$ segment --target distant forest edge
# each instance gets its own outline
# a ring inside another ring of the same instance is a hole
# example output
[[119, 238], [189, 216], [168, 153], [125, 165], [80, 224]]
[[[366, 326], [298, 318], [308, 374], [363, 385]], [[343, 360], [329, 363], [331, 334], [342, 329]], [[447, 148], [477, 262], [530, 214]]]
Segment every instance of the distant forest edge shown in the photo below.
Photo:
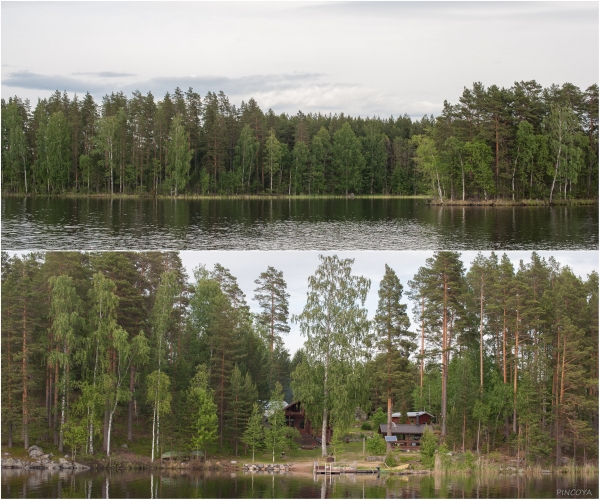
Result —
[[208, 92], [204, 99], [190, 88], [186, 93], [178, 88], [158, 102], [150, 91], [146, 96], [136, 90], [129, 100], [122, 91], [105, 96], [99, 105], [88, 92], [82, 99], [57, 91], [48, 99], [40, 99], [32, 112], [31, 103], [16, 96], [2, 101], [2, 181], [4, 193], [48, 194], [77, 193], [175, 195], [246, 195], [250, 194], [295, 195], [430, 195], [442, 200], [541, 199], [589, 199], [598, 197], [598, 84], [593, 84], [584, 91], [569, 83], [544, 88], [534, 81], [516, 83], [508, 89], [474, 83], [453, 105], [445, 100], [441, 116], [426, 116], [415, 122], [407, 115], [396, 118], [356, 118], [340, 114], [277, 114], [270, 108], [265, 114], [253, 98], [236, 108], [224, 93]]

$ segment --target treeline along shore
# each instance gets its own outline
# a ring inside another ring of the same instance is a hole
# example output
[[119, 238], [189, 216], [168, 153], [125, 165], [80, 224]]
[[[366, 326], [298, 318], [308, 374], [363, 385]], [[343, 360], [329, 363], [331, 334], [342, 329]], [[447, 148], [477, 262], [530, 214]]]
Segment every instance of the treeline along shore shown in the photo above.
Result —
[[[190, 281], [176, 252], [106, 252], [102, 253], [52, 252], [2, 256], [2, 449], [39, 444], [43, 450], [90, 456], [84, 463], [110, 464], [115, 451], [146, 456], [142, 463], [155, 462], [164, 452], [175, 450], [203, 457], [233, 457], [272, 462], [297, 449], [309, 437], [314, 458], [349, 447], [359, 454], [366, 431], [368, 455], [385, 455], [387, 445], [377, 430], [396, 412], [427, 411], [433, 433], [423, 435], [421, 454], [432, 467], [436, 450], [508, 455], [529, 465], [595, 464], [598, 456], [598, 273], [581, 278], [552, 258], [546, 260], [533, 252], [530, 261], [514, 266], [506, 255], [478, 255], [467, 269], [456, 252], [436, 252], [403, 286], [389, 261], [378, 287], [378, 310], [367, 312], [364, 303], [372, 281], [352, 274], [353, 260], [324, 255], [308, 283], [306, 302], [301, 313], [290, 317], [286, 282], [282, 272], [270, 266], [256, 276], [253, 299], [260, 305], [260, 312], [252, 313], [235, 277], [224, 266], [196, 267]], [[294, 321], [304, 339], [303, 345], [292, 357], [283, 342]], [[288, 426], [284, 401], [297, 403], [304, 413], [302, 426]], [[413, 305], [414, 325], [410, 325], [406, 295]], [[309, 423], [313, 437], [299, 434]]]
[[178, 88], [158, 101], [150, 91], [145, 95], [136, 90], [130, 98], [120, 92], [105, 96], [100, 104], [88, 93], [82, 97], [56, 91], [49, 99], [40, 99], [35, 106], [17, 96], [2, 100], [2, 185], [5, 193], [41, 194], [202, 195], [427, 195], [443, 201], [534, 200], [598, 199], [598, 84], [591, 85], [583, 91], [570, 83], [544, 88], [535, 81], [516, 82], [511, 88], [485, 87], [479, 82], [465, 89], [455, 105], [445, 101], [441, 115], [414, 120], [407, 116], [381, 118], [299, 112], [294, 116], [262, 110], [253, 98], [236, 108], [224, 93], [208, 92], [204, 98], [190, 88], [186, 93]]

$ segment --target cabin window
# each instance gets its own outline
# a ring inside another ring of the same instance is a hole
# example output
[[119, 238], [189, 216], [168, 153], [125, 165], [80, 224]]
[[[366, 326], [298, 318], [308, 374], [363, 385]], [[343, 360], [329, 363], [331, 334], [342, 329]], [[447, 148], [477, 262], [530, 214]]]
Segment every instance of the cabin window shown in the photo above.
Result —
[[299, 423], [300, 429], [304, 429], [305, 427], [305, 420], [303, 419], [301, 419]]

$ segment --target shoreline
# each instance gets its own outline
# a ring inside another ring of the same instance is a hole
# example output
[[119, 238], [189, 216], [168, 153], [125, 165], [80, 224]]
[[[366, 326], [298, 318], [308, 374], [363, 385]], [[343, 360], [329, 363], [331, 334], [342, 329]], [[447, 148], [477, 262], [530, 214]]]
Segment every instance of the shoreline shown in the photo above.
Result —
[[192, 194], [185, 194], [174, 196], [146, 193], [142, 194], [100, 193], [68, 193], [56, 194], [14, 193], [4, 192], [0, 195], [4, 198], [68, 198], [77, 199], [81, 198], [88, 199], [130, 199], [153, 200], [265, 200], [317, 200], [340, 199], [405, 199], [430, 200], [433, 198], [428, 195], [401, 195], [383, 194], [369, 195], [365, 194], [353, 195], [335, 195], [337, 194], [315, 195], [259, 194], [212, 194], [208, 195]]
[[529, 199], [514, 200], [510, 199], [472, 200], [446, 200], [432, 199], [428, 204], [435, 206], [439, 206], [462, 207], [466, 206], [487, 207], [511, 207], [515, 206], [534, 207], [567, 206], [581, 206], [598, 205], [599, 199], [563, 199], [553, 200], [551, 204], [549, 200]]
[[17, 193], [11, 193], [3, 192], [2, 198], [35, 198], [106, 200], [168, 200], [172, 201], [183, 200], [215, 201], [222, 200], [257, 200], [268, 201], [343, 200], [422, 200], [427, 205], [445, 207], [509, 207], [513, 206], [534, 207], [565, 206], [587, 206], [599, 204], [599, 199], [554, 199], [551, 204], [548, 199], [514, 199], [503, 198], [484, 200], [472, 199], [458, 200], [447, 199], [443, 200], [427, 195], [387, 195], [383, 194], [371, 195], [337, 195], [333, 194], [323, 195], [277, 195], [265, 194], [209, 195], [187, 194], [174, 196], [150, 194], [122, 194], [94, 193], [90, 194], [76, 193], [51, 194]]
[[[285, 461], [246, 461], [237, 457], [211, 458], [205, 461], [195, 459], [182, 461], [168, 459], [151, 461], [150, 457], [120, 450], [110, 456], [77, 456], [74, 461], [71, 457], [60, 458], [51, 454], [42, 455], [34, 454], [27, 456], [23, 453], [3, 453], [1, 468], [7, 470], [60, 472], [143, 471], [203, 471], [215, 473], [282, 474], [313, 475], [314, 462], [323, 463], [323, 457], [300, 458], [290, 457]], [[499, 461], [484, 460], [471, 467], [465, 467], [457, 463], [441, 470], [423, 468], [419, 461], [406, 461], [395, 467], [388, 467], [385, 462], [362, 459], [358, 457], [349, 457], [330, 464], [336, 466], [352, 466], [358, 469], [371, 469], [379, 467], [381, 476], [401, 476], [426, 474], [443, 475], [569, 475], [598, 475], [598, 467], [596, 463], [575, 466], [571, 465], [556, 467], [549, 464], [533, 466], [527, 466], [509, 457], [505, 457]]]

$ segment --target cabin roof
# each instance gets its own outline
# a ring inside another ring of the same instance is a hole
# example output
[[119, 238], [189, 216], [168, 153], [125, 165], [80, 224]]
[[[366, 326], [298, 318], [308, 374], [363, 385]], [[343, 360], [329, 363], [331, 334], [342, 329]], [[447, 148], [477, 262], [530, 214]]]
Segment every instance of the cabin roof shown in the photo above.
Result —
[[[420, 412], [406, 412], [406, 416], [409, 417], [415, 417], [424, 415], [428, 415], [433, 418], [433, 415], [432, 415], [427, 412], [423, 411], [418, 411]], [[392, 413], [392, 418], [399, 418], [403, 415], [402, 414], [401, 412], [395, 412], [397, 413]]]
[[300, 407], [300, 403], [302, 403], [298, 400], [296, 401], [294, 401], [288, 404], [284, 407], [284, 411], [286, 411], [292, 407], [292, 406], [297, 405]]
[[[273, 403], [274, 402], [270, 401], [265, 404], [265, 408], [263, 414], [264, 418], [269, 418], [270, 416], [273, 412], [272, 407], [271, 409]], [[283, 409], [285, 410], [289, 406], [287, 402], [283, 401]]]
[[[425, 424], [418, 425], [414, 424], [392, 424], [391, 429], [391, 434], [423, 434], [425, 429], [428, 426]], [[380, 429], [379, 429], [382, 434], [387, 434], [387, 424], [380, 424]]]

